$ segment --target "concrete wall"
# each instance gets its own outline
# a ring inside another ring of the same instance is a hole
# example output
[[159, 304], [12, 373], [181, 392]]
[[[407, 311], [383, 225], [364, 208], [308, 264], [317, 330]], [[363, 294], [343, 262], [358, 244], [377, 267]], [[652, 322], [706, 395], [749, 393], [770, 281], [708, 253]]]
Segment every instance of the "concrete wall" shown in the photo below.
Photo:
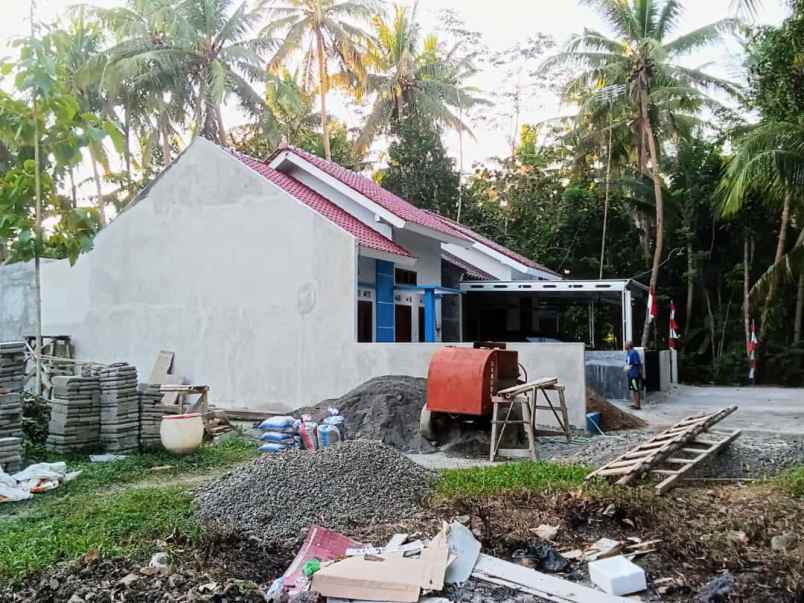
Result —
[[[305, 399], [298, 401], [297, 406], [318, 402], [323, 399], [341, 396], [359, 384], [373, 377], [390, 374], [397, 374], [426, 377], [431, 356], [442, 344], [407, 343], [403, 344], [355, 344], [340, 354], [337, 361], [320, 366], [315, 374], [317, 378], [308, 380]], [[509, 343], [508, 348], [519, 351], [519, 361], [526, 369], [530, 380], [546, 376], [557, 376], [566, 387], [565, 395], [571, 424], [581, 428], [585, 426], [586, 399], [585, 394], [584, 345], [577, 343]], [[470, 347], [472, 344], [450, 344]], [[553, 424], [552, 420], [545, 420], [544, 424]]]
[[586, 383], [604, 397], [613, 400], [626, 400], [630, 398], [626, 375], [623, 369], [625, 362], [625, 351], [586, 351], [585, 356]]
[[241, 406], [293, 405], [306, 398], [307, 386], [323, 361], [336, 366], [345, 346], [356, 339], [356, 246], [353, 237], [266, 180], [211, 143], [199, 138], [154, 184], [148, 194], [97, 236], [94, 249], [71, 268], [67, 262], [55, 262], [42, 268], [45, 333], [66, 333], [74, 338], [78, 358], [103, 362], [126, 361], [135, 364], [143, 376], [148, 374], [160, 349], [175, 351], [175, 371], [189, 382], [210, 384], [213, 403]]
[[0, 341], [10, 341], [19, 340], [24, 336], [34, 334], [35, 309], [34, 304], [34, 285], [33, 262], [0, 266]]

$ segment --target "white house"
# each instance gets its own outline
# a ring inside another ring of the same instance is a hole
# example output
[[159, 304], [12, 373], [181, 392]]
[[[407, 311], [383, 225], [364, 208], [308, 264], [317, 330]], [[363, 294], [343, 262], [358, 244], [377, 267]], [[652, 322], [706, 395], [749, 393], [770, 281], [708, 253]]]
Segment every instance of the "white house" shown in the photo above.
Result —
[[[64, 260], [43, 262], [42, 277], [44, 334], [71, 336], [78, 358], [100, 362], [129, 361], [147, 375], [160, 349], [175, 351], [174, 371], [190, 382], [209, 384], [215, 404], [257, 408], [292, 408], [342, 394], [370, 377], [391, 373], [425, 376], [430, 356], [439, 343], [462, 341], [461, 288], [473, 280], [545, 283], [558, 280], [560, 275], [444, 217], [415, 207], [364, 176], [295, 148], [282, 148], [263, 162], [198, 138], [124, 212], [96, 236], [94, 250], [80, 257], [74, 267]], [[518, 343], [514, 346], [531, 374], [559, 375], [566, 384], [572, 423], [582, 426], [585, 404], [584, 343]], [[29, 265], [0, 267], [0, 339], [11, 339], [32, 333]]]

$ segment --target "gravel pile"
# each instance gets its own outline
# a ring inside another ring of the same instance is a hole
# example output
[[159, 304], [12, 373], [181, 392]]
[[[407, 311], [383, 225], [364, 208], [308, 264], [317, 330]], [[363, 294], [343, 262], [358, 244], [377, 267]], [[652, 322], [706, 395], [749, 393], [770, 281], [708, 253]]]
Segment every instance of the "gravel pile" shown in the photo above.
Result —
[[735, 478], [748, 477], [761, 478], [773, 476], [790, 467], [804, 463], [804, 438], [797, 436], [744, 432], [719, 454], [701, 464], [693, 473], [697, 477], [726, 477]]
[[314, 524], [348, 533], [352, 527], [397, 520], [411, 515], [419, 509], [418, 502], [428, 493], [434, 474], [409, 460], [399, 452], [376, 441], [354, 440], [314, 452], [291, 450], [264, 457], [200, 488], [195, 495], [197, 513], [202, 520], [214, 527], [254, 537], [266, 543], [294, 545], [301, 541], [305, 529]]
[[310, 414], [316, 420], [320, 420], [327, 415], [327, 409], [331, 407], [337, 408], [344, 417], [350, 439], [360, 439], [377, 440], [405, 452], [431, 452], [435, 449], [419, 435], [419, 420], [421, 411], [426, 401], [426, 379], [407, 376], [389, 375], [370, 379], [339, 398], [324, 400], [315, 406], [297, 410], [295, 415]]

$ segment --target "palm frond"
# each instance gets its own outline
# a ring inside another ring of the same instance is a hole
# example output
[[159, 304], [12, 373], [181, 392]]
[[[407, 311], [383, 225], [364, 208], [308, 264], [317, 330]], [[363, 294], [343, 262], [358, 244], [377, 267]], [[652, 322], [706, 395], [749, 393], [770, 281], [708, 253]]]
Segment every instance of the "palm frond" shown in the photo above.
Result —
[[734, 31], [739, 23], [735, 18], [725, 18], [692, 31], [673, 40], [663, 45], [663, 50], [670, 56], [688, 54], [694, 51], [707, 46], [720, 39], [724, 33]]

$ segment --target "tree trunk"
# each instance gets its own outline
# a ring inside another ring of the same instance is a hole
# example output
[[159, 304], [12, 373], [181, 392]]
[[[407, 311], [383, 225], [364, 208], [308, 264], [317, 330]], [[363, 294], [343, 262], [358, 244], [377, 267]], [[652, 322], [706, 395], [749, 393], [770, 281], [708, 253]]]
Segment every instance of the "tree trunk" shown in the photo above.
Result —
[[96, 205], [100, 215], [100, 223], [105, 226], [106, 223], [104, 201], [102, 191], [102, 186], [99, 172], [96, 159], [90, 151], [90, 155], [93, 173], [93, 178], [96, 188]]
[[602, 228], [600, 261], [599, 270], [599, 279], [603, 279], [604, 266], [605, 262], [605, 252], [607, 224], [609, 204], [611, 159], [612, 141], [611, 108], [610, 105], [609, 112], [609, 131], [608, 140], [606, 178], [605, 183], [604, 211]]
[[228, 145], [228, 139], [226, 131], [224, 125], [220, 105], [215, 105], [215, 115], [217, 124], [219, 143], [225, 146]]
[[750, 360], [750, 353], [748, 350], [748, 343], [751, 337], [750, 316], [750, 244], [747, 232], [744, 239], [743, 258], [743, 314], [744, 330], [746, 346], [746, 355]]
[[[655, 296], [663, 248], [663, 199], [656, 146], [648, 111], [647, 94], [647, 89], [643, 86], [640, 93], [642, 120], [642, 125], [647, 139], [650, 158], [656, 205], [656, 238], [649, 287], [653, 290]], [[646, 347], [648, 341], [650, 321], [650, 315], [647, 311], [642, 336], [642, 347]]]
[[127, 183], [127, 188], [128, 198], [133, 194], [133, 182], [131, 164], [130, 137], [130, 130], [129, 113], [127, 105], [124, 105], [123, 109], [124, 113], [124, 156], [126, 169]]
[[804, 311], [804, 270], [802, 270], [799, 275], [796, 301], [794, 325], [794, 344], [798, 344], [801, 340], [802, 322]]
[[170, 144], [169, 133], [169, 129], [166, 118], [160, 116], [159, 123], [159, 127], [161, 134], [163, 158], [163, 162], [165, 167], [172, 161], [172, 150]]
[[[37, 100], [36, 92], [34, 90], [33, 101], [34, 143], [35, 182], [35, 235], [34, 258], [34, 286], [35, 308], [35, 334], [36, 338], [35, 349], [35, 394], [40, 397], [42, 393], [42, 364], [41, 360], [42, 346], [42, 308], [41, 285], [40, 249], [42, 241], [42, 207], [41, 190], [39, 128]], [[32, 2], [31, 7], [31, 20], [33, 28], [33, 6]]]
[[72, 209], [77, 209], [77, 191], [75, 182], [74, 177], [74, 168], [70, 167], [68, 172], [69, 176], [71, 193], [71, 205]]
[[695, 261], [693, 255], [693, 247], [691, 239], [687, 244], [687, 291], [685, 317], [684, 334], [685, 340], [689, 332], [693, 308], [695, 277], [696, 276]]
[[205, 65], [202, 71], [199, 86], [199, 94], [196, 106], [196, 130], [194, 136], [200, 135], [203, 130], [205, 122], [204, 115], [204, 109], [206, 105], [207, 75], [207, 69]]
[[[789, 192], [785, 194], [784, 199], [780, 223], [780, 228], [777, 240], [777, 246], [774, 260], [774, 264], [778, 264], [782, 259], [785, 250], [786, 236], [790, 218], [791, 196]], [[759, 339], [759, 347], [762, 352], [767, 342], [768, 332], [768, 321], [770, 309], [775, 299], [775, 296], [778, 285], [778, 277], [773, 277], [770, 282], [768, 289], [768, 294], [763, 309], [761, 317]]]
[[325, 157], [327, 160], [331, 160], [331, 153], [329, 136], [328, 131], [328, 124], [326, 104], [326, 96], [328, 89], [328, 80], [323, 35], [318, 28], [316, 32], [317, 48], [319, 64], [320, 102], [321, 111], [320, 120], [321, 124]]

